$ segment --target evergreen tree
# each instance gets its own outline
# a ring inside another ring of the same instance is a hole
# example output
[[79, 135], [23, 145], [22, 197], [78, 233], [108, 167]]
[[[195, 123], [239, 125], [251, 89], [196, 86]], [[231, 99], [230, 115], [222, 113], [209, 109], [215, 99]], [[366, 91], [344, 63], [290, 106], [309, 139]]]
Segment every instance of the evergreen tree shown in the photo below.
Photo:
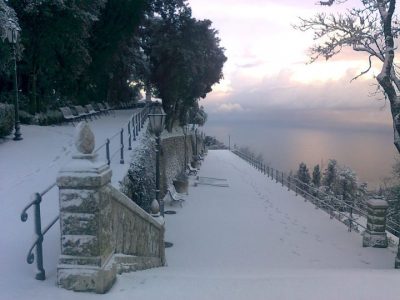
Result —
[[316, 167], [315, 165], [313, 170], [312, 177], [312, 182], [315, 187], [319, 187], [321, 184], [321, 174], [320, 167], [317, 163]]
[[302, 190], [307, 191], [308, 191], [308, 185], [310, 184], [311, 178], [309, 171], [305, 163], [303, 162], [301, 162], [298, 170], [296, 176], [301, 183], [300, 186]]
[[337, 178], [337, 161], [333, 159], [330, 159], [327, 167], [324, 172], [322, 181], [323, 185], [328, 187], [331, 191], [334, 191]]

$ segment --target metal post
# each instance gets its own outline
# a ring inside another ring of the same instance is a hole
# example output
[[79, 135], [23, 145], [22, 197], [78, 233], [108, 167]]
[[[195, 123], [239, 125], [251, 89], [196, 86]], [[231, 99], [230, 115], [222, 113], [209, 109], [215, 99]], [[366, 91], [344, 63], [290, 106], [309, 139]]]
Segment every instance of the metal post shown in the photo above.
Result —
[[107, 164], [110, 165], [110, 141], [107, 137], [106, 144], [106, 154]]
[[135, 125], [133, 122], [132, 127], [133, 131], [132, 129], [133, 136], [133, 141], [136, 141], [136, 132]]
[[184, 168], [182, 169], [186, 170], [187, 166], [186, 168], [187, 164], [187, 151], [186, 147], [187, 149], [186, 140], [186, 133], [184, 133]]
[[352, 227], [353, 213], [353, 207], [350, 207], [350, 213], [349, 224], [348, 231], [350, 232], [352, 231]]
[[137, 113], [135, 117], [136, 121], [136, 126], [135, 124], [136, 132], [136, 136], [138, 136], [139, 130], [139, 126], [138, 115]]
[[276, 170], [276, 174], [275, 179], [276, 179], [276, 183], [278, 183], [278, 176], [279, 172], [280, 171]]
[[13, 44], [14, 64], [14, 71], [15, 79], [14, 83], [15, 87], [15, 99], [14, 112], [15, 116], [14, 125], [15, 129], [14, 136], [13, 140], [17, 141], [23, 139], [20, 130], [19, 110], [19, 98], [18, 87], [17, 68], [16, 48], [16, 46], [14, 42]]
[[141, 115], [139, 112], [138, 117], [138, 129], [140, 133], [141, 130]]
[[35, 233], [38, 239], [38, 241], [36, 245], [36, 258], [37, 270], [38, 272], [35, 277], [38, 280], [45, 280], [45, 271], [43, 267], [43, 247], [42, 249], [43, 238], [41, 226], [41, 218], [40, 205], [42, 198], [40, 194], [36, 192], [35, 197], [34, 207], [35, 215]]
[[124, 131], [122, 127], [120, 133], [120, 141], [121, 145], [120, 146], [120, 164], [124, 164], [124, 148], [123, 131]]
[[128, 134], [129, 132], [128, 138], [129, 136], [128, 143], [128, 150], [132, 150], [131, 139], [132, 139], [131, 134], [131, 123], [129, 120], [128, 125]]
[[160, 135], [157, 135], [156, 138], [156, 199], [158, 202], [159, 203], [161, 216], [164, 216], [164, 203], [163, 199], [160, 199], [160, 146]]

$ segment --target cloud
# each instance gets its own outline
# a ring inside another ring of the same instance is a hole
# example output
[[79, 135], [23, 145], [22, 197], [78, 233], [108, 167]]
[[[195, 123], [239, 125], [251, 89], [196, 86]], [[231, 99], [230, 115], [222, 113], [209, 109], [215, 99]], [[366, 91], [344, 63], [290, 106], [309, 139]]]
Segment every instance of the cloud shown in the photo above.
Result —
[[224, 103], [220, 105], [219, 105], [217, 109], [215, 110], [221, 113], [236, 112], [243, 112], [244, 110], [240, 104], [234, 103]]

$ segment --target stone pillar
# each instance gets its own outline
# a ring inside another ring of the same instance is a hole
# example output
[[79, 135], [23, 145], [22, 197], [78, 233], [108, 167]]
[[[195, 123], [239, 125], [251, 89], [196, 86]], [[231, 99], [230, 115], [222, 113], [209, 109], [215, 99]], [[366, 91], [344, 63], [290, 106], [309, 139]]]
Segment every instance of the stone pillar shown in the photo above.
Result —
[[88, 291], [100, 293], [106, 292], [112, 285], [116, 278], [116, 268], [111, 259], [114, 251], [112, 244], [112, 209], [110, 195], [108, 186], [111, 180], [112, 171], [105, 162], [96, 161], [97, 155], [93, 153], [94, 147], [94, 136], [87, 123], [82, 122], [77, 125], [75, 144], [78, 152], [72, 156], [72, 160], [59, 171], [57, 182], [59, 188], [61, 243], [61, 253], [57, 273], [57, 279], [58, 285], [64, 288], [76, 291]]
[[368, 217], [367, 222], [367, 228], [363, 234], [363, 247], [367, 247], [384, 248], [388, 247], [388, 240], [386, 232], [386, 215], [388, 204], [385, 200], [378, 198], [374, 198], [367, 201], [367, 213]]

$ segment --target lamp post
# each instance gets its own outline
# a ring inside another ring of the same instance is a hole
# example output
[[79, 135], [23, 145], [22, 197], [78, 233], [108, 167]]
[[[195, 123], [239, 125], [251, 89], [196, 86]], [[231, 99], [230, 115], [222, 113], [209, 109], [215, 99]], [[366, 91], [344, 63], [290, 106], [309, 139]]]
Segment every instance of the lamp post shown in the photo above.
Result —
[[154, 105], [151, 109], [148, 115], [149, 119], [149, 128], [152, 134], [154, 134], [156, 138], [156, 200], [158, 203], [161, 214], [161, 216], [164, 216], [164, 204], [162, 199], [160, 199], [160, 135], [164, 128], [164, 123], [166, 115], [161, 105]]
[[184, 138], [184, 168], [183, 168], [185, 171], [187, 164], [187, 149], [186, 138], [188, 131], [188, 127], [185, 123], [182, 128], [183, 128]]
[[8, 21], [8, 25], [6, 28], [7, 40], [11, 43], [13, 47], [14, 69], [15, 80], [14, 81], [15, 88], [15, 92], [14, 115], [15, 115], [14, 122], [15, 131], [14, 134], [14, 138], [13, 138], [15, 141], [22, 140], [22, 135], [20, 132], [19, 109], [19, 103], [18, 86], [17, 69], [16, 48], [16, 44], [17, 42], [20, 29], [13, 19], [9, 19]]
[[196, 159], [198, 154], [197, 143], [197, 133], [198, 129], [196, 127], [195, 132], [195, 151]]

